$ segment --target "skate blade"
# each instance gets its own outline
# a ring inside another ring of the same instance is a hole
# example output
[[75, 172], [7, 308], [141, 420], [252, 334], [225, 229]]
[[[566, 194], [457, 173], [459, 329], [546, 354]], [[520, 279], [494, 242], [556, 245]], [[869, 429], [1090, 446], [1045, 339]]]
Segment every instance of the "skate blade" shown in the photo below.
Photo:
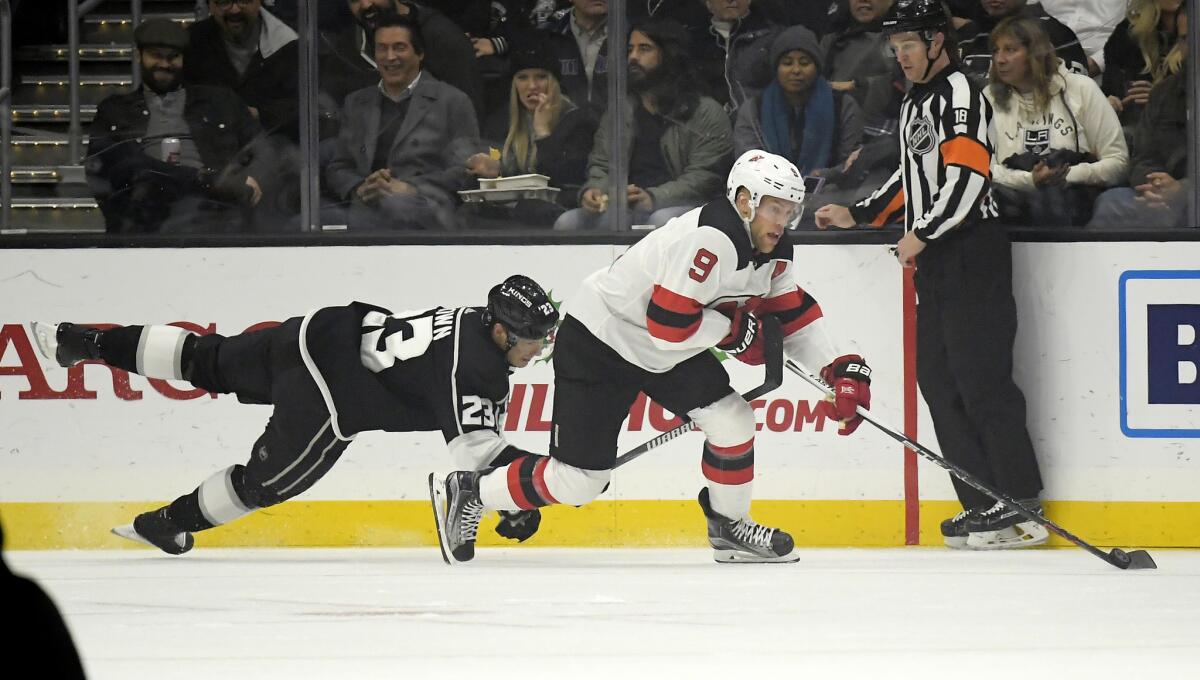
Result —
[[33, 332], [34, 338], [40, 352], [44, 357], [58, 364], [56, 357], [57, 345], [56, 333], [57, 331], [57, 324], [46, 322], [36, 322], [31, 322], [31, 328]]
[[1048, 531], [1039, 524], [1032, 522], [1021, 522], [1012, 527], [990, 532], [979, 532], [971, 533], [967, 540], [967, 548], [974, 550], [987, 550], [1014, 549], [1031, 547], [1043, 544], [1048, 540]]
[[799, 561], [799, 555], [794, 552], [782, 556], [766, 557], [757, 555], [743, 551], [724, 549], [713, 549], [713, 557], [716, 562], [726, 564], [757, 563], [794, 563]]
[[132, 541], [141, 543], [157, 549], [159, 548], [136, 532], [132, 524], [128, 524], [111, 528], [111, 533], [118, 536]]
[[445, 494], [445, 480], [434, 473], [430, 473], [428, 479], [431, 501], [441, 554], [446, 564], [456, 564], [451, 552], [447, 549], [448, 539], [446, 532], [447, 518], [447, 504]]
[[967, 545], [967, 536], [944, 537], [944, 543], [948, 548], [958, 550], [964, 550], [969, 549]]

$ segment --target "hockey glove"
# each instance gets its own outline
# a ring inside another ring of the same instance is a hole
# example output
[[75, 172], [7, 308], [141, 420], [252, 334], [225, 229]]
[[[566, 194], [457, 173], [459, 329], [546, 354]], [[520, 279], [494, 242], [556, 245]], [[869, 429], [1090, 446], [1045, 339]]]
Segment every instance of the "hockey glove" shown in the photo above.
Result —
[[870, 408], [870, 394], [871, 370], [862, 357], [858, 355], [843, 355], [820, 370], [820, 378], [831, 387], [834, 394], [819, 405], [819, 410], [825, 417], [840, 421], [838, 434], [844, 436], [853, 433], [862, 421], [862, 417], [857, 414], [857, 407], [861, 405], [865, 410]]
[[[758, 363], [762, 363], [762, 353], [761, 342], [758, 342], [757, 352], [753, 351], [755, 346], [760, 323], [754, 315], [744, 309], [740, 308], [735, 310], [731, 319], [731, 327], [728, 335], [717, 344], [717, 348], [748, 363], [753, 363], [753, 356], [757, 353]], [[745, 359], [740, 355], [747, 354]]]
[[512, 512], [499, 510], [500, 520], [495, 529], [496, 533], [505, 538], [512, 539], [523, 542], [535, 534], [540, 526], [541, 514], [539, 509], [535, 508], [530, 510]]

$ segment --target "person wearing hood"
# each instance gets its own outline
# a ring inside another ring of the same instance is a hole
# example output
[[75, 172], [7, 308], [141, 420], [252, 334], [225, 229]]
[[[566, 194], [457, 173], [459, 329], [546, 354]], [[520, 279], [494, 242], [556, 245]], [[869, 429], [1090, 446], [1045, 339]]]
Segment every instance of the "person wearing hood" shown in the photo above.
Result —
[[1090, 219], [1093, 203], [1103, 189], [1121, 184], [1128, 173], [1129, 155], [1120, 122], [1098, 85], [1087, 76], [1067, 71], [1038, 20], [1014, 17], [1000, 22], [990, 36], [993, 60], [986, 96], [994, 109], [995, 152], [992, 158], [993, 185], [1006, 223], [1039, 226], [1082, 226]]
[[209, 16], [193, 25], [188, 31], [189, 45], [183, 71], [185, 83], [231, 88], [246, 102], [252, 115], [268, 134], [279, 133], [294, 141], [298, 139], [297, 33], [262, 6], [262, 0], [208, 0]]
[[774, 65], [775, 77], [766, 88], [739, 107], [734, 130], [735, 155], [740, 155], [750, 149], [763, 149], [786, 158], [796, 165], [804, 176], [838, 176], [852, 154], [861, 144], [863, 128], [863, 113], [852, 96], [834, 89], [822, 74], [822, 53], [815, 35], [804, 26], [792, 26], [775, 38], [770, 49], [770, 63]]

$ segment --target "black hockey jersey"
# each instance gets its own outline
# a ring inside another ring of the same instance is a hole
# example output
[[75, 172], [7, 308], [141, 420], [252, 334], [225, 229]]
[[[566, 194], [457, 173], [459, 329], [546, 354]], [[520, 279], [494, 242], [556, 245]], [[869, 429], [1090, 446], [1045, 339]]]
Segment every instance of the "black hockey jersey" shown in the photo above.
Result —
[[301, 322], [299, 350], [331, 413], [334, 433], [346, 441], [359, 432], [377, 430], [400, 432], [441, 430], [457, 463], [475, 469], [488, 465], [508, 447], [499, 430], [507, 404], [511, 368], [502, 349], [495, 344], [481, 320], [482, 307], [435, 308], [397, 313], [367, 303], [355, 302], [347, 306], [321, 308], [306, 315]]

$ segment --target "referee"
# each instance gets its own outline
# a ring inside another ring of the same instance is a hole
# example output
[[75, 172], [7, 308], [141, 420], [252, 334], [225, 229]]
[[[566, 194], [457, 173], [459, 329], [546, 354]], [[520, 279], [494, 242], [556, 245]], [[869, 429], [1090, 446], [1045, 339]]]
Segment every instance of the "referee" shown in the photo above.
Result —
[[[998, 216], [990, 191], [990, 168], [993, 146], [988, 134], [993, 113], [981, 90], [958, 66], [946, 13], [939, 0], [896, 0], [883, 21], [883, 30], [911, 87], [901, 110], [901, 165], [883, 186], [854, 206], [825, 205], [814, 213], [818, 227], [850, 228], [859, 222], [879, 226], [904, 218], [905, 233], [894, 250], [902, 265], [916, 267], [918, 380], [932, 416], [943, 455], [988, 484], [1005, 492], [1031, 511], [1042, 512], [1038, 498], [1043, 484], [1026, 425], [1024, 396], [1012, 379], [1012, 352], [1017, 323], [1012, 287], [1011, 243], [993, 218]], [[1048, 539], [1046, 530], [959, 480], [951, 478], [964, 510], [941, 524], [945, 543], [952, 548], [999, 549], [1038, 545]]]

